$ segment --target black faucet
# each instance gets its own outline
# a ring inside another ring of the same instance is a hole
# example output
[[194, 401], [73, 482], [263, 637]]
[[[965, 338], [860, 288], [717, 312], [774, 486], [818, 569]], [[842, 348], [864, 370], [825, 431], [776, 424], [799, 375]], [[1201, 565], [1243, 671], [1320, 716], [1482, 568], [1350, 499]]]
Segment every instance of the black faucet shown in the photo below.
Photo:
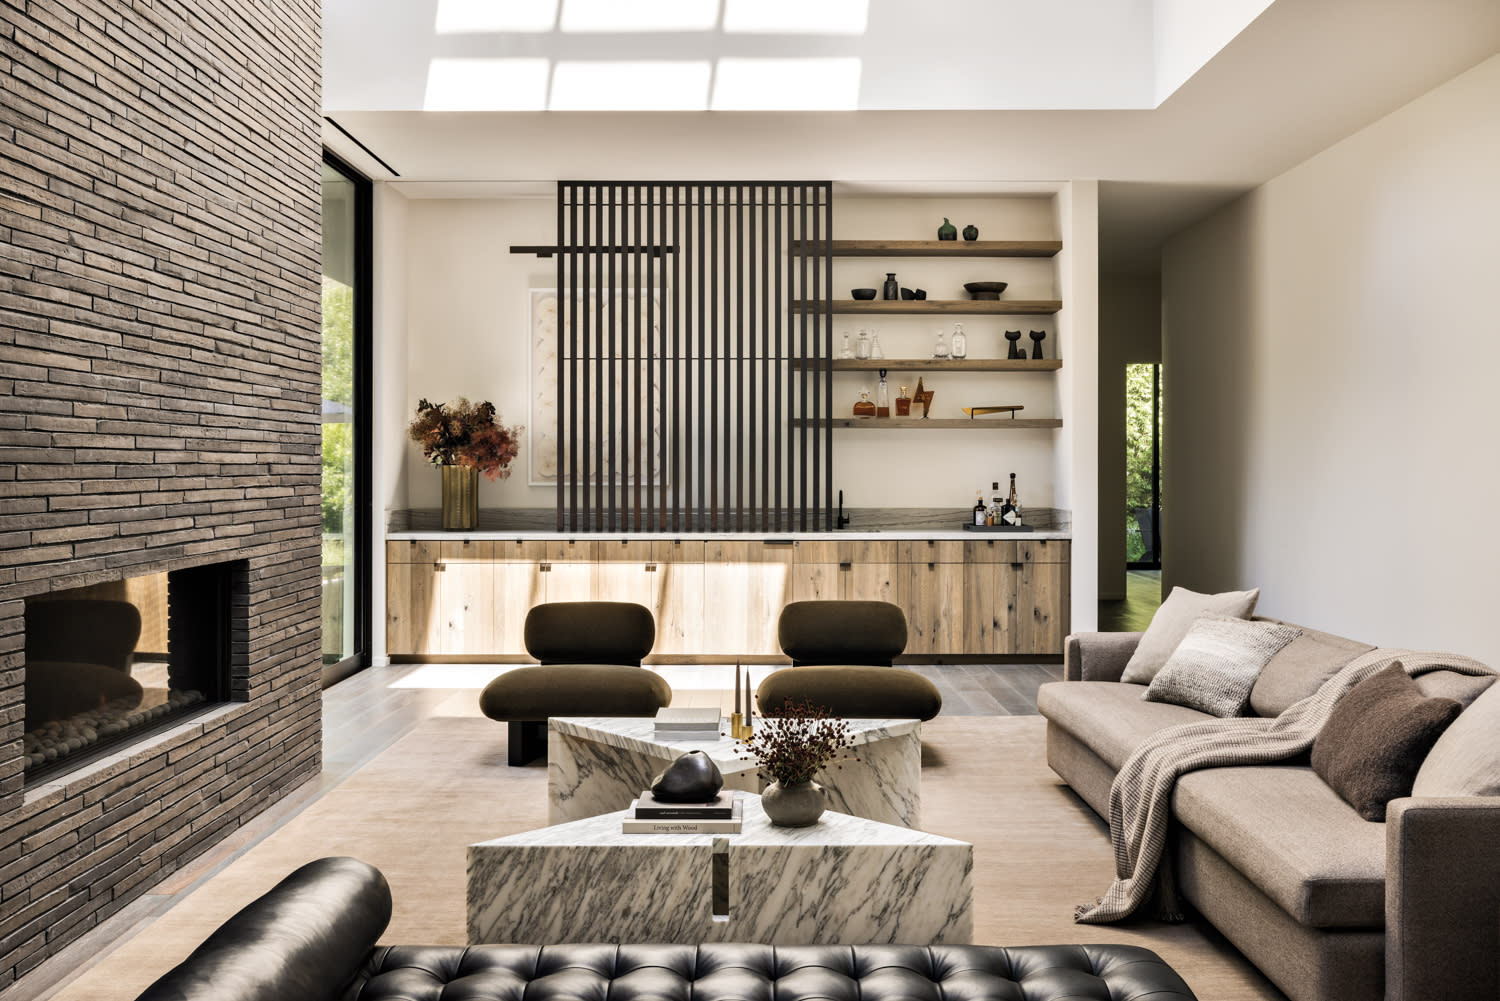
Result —
[[838, 495], [838, 513], [837, 517], [836, 528], [841, 529], [850, 523], [850, 518], [843, 513], [843, 492], [840, 488]]

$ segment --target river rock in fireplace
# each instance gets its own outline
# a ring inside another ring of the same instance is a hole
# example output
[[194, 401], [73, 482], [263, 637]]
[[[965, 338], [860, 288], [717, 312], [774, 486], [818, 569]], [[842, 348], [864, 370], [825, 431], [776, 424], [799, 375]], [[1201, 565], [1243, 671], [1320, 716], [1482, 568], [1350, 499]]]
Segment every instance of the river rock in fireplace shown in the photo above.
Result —
[[160, 718], [205, 701], [204, 694], [196, 690], [164, 691], [165, 698], [150, 705], [141, 705], [139, 699], [117, 699], [98, 708], [74, 715], [64, 720], [47, 722], [24, 734], [22, 751], [25, 769], [30, 769], [88, 749], [104, 740], [148, 725]]

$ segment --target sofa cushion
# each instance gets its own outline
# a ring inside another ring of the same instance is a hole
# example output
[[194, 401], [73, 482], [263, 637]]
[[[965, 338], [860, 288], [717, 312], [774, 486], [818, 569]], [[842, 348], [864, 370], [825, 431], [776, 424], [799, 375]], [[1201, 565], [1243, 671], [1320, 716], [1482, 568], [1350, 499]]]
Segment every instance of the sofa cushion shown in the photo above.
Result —
[[1472, 796], [1500, 796], [1500, 724], [1500, 685], [1492, 684], [1473, 704], [1463, 711], [1435, 743], [1418, 770], [1411, 793], [1415, 797]]
[[1458, 715], [1462, 707], [1452, 698], [1426, 698], [1398, 661], [1362, 681], [1341, 698], [1314, 741], [1311, 757], [1313, 769], [1367, 821], [1384, 821], [1388, 801], [1411, 793], [1417, 771], [1441, 734]]
[[1465, 711], [1496, 681], [1496, 675], [1466, 675], [1453, 670], [1441, 669], [1420, 674], [1414, 679], [1420, 692], [1426, 697], [1444, 697], [1456, 700]]
[[1255, 715], [1266, 717], [1278, 716], [1293, 704], [1313, 694], [1325, 681], [1358, 656], [1375, 648], [1371, 645], [1299, 626], [1302, 634], [1275, 654], [1262, 671], [1251, 692], [1250, 706]]
[[1038, 710], [1048, 720], [1071, 733], [1117, 771], [1133, 750], [1148, 736], [1166, 727], [1205, 721], [1211, 717], [1194, 709], [1170, 704], [1142, 701], [1142, 687], [1114, 682], [1056, 682], [1042, 685], [1038, 693]]
[[1366, 823], [1307, 766], [1274, 765], [1207, 769], [1186, 774], [1176, 783], [1172, 814], [1299, 923], [1315, 927], [1376, 928], [1384, 925], [1385, 825]]
[[1243, 714], [1258, 676], [1268, 661], [1300, 632], [1296, 627], [1209, 614], [1198, 618], [1161, 670], [1151, 682], [1144, 696], [1147, 701], [1165, 702], [1197, 709], [1216, 717], [1231, 717]]
[[612, 664], [566, 664], [514, 668], [494, 678], [480, 694], [480, 710], [489, 718], [500, 721], [542, 721], [554, 716], [649, 717], [670, 704], [673, 693], [664, 678], [649, 669]]
[[1188, 632], [1193, 622], [1202, 614], [1216, 614], [1247, 619], [1253, 611], [1259, 595], [1259, 589], [1210, 595], [1200, 594], [1181, 587], [1175, 587], [1154, 614], [1152, 620], [1127, 664], [1121, 680], [1129, 683], [1148, 684], [1160, 670]]

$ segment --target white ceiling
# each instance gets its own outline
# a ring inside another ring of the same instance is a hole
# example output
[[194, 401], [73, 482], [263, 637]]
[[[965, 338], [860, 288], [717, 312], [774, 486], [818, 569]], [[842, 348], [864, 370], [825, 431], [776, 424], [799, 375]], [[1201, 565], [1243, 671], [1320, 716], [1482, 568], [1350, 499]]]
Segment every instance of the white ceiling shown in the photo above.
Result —
[[[429, 62], [467, 52], [580, 58], [608, 32], [572, 38], [557, 21], [546, 32], [436, 34], [438, 0], [325, 0], [325, 94], [326, 113], [399, 173], [407, 194], [480, 195], [567, 178], [829, 178], [874, 186], [893, 181], [987, 190], [1010, 182], [1100, 178], [1102, 264], [1110, 271], [1154, 271], [1161, 239], [1242, 191], [1262, 183], [1500, 50], [1500, 3], [1495, 0], [1278, 0], [1258, 14], [1255, 0], [1058, 0], [1048, 3], [1013, 0], [868, 0], [859, 103], [905, 99], [936, 109], [960, 93], [1003, 110], [735, 112], [422, 112]], [[827, 35], [755, 49], [755, 54], [851, 58], [847, 35]], [[331, 126], [324, 127], [326, 144], [379, 180], [393, 175]], [[731, 39], [716, 28], [714, 59], [747, 54], [765, 38]], [[1042, 37], [1026, 37], [975, 11], [1025, 13], [1009, 26], [1047, 27]], [[907, 57], [874, 74], [874, 49], [898, 47], [909, 38]], [[1255, 18], [1200, 67], [1204, 45], [1235, 30], [1245, 15]], [[1145, 66], [1110, 53], [1110, 34], [1126, 49], [1155, 53]], [[631, 37], [657, 47], [683, 41], [647, 31]], [[1223, 17], [1205, 24], [1201, 8], [1214, 5]], [[617, 0], [593, 0], [594, 6], [621, 8]], [[1158, 89], [1171, 94], [1154, 107]], [[1105, 104], [1106, 92], [1125, 96]]]

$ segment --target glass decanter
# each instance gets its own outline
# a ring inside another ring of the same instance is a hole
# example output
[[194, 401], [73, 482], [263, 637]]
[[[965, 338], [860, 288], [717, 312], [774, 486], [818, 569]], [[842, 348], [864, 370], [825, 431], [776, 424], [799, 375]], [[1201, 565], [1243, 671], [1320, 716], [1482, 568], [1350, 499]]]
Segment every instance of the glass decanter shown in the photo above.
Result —
[[878, 330], [872, 330], [871, 337], [870, 351], [869, 358], [881, 359], [885, 357], [878, 338]]
[[869, 398], [869, 389], [862, 389], [860, 392], [860, 399], [853, 406], [853, 415], [856, 417], [874, 417], [876, 414], [876, 406]]
[[962, 323], [955, 323], [955, 330], [952, 336], [951, 345], [951, 356], [955, 359], [961, 360], [965, 358], [967, 353], [966, 346], [966, 336], [963, 330]]
[[860, 359], [867, 359], [871, 357], [871, 345], [867, 332], [860, 328], [855, 350], [855, 356]]
[[848, 359], [854, 357], [853, 350], [851, 346], [850, 334], [846, 331], [842, 334], [842, 347], [840, 357], [844, 359]]
[[950, 353], [945, 334], [941, 329], [937, 333], [936, 343], [933, 350], [932, 357], [936, 359], [950, 357]]

